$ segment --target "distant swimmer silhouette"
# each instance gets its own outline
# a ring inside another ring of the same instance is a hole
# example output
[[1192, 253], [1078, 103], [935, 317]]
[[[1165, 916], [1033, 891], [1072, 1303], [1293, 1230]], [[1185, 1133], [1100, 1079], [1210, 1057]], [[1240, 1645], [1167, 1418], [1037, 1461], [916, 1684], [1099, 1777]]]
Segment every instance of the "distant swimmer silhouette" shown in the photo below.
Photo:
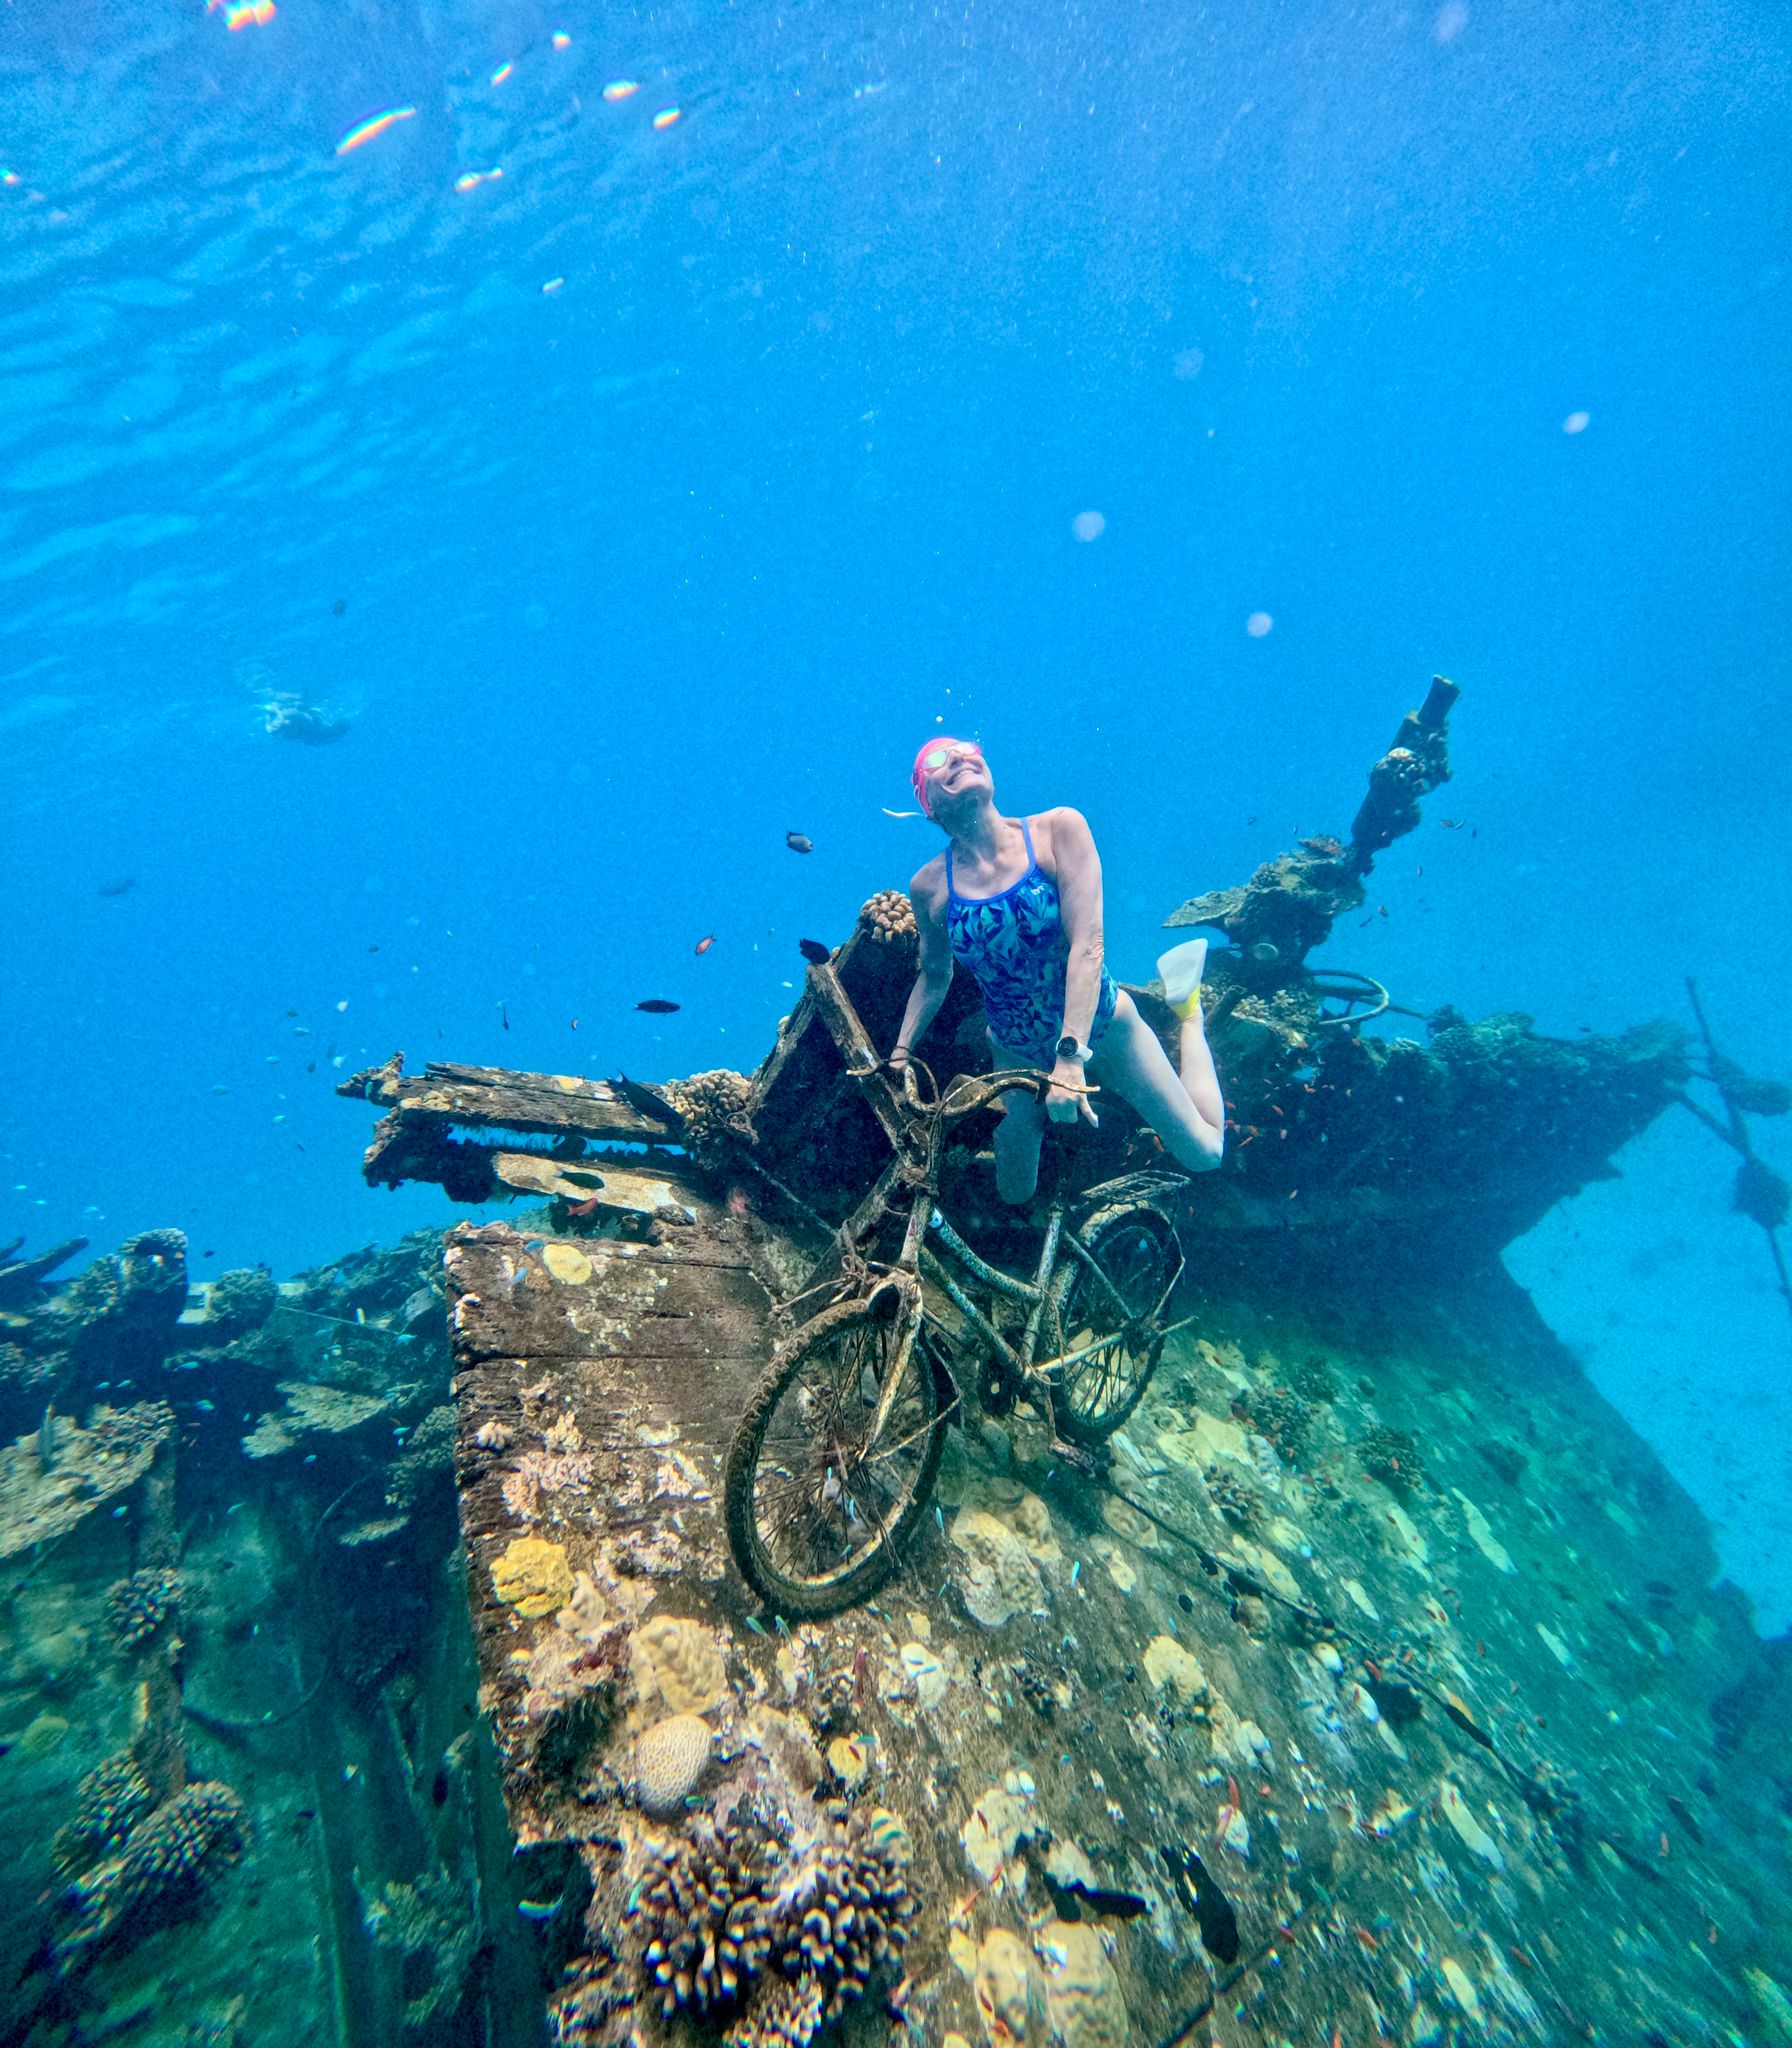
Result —
[[1012, 1204], [1032, 1200], [1045, 1122], [1097, 1121], [1087, 1099], [1090, 1081], [1129, 1102], [1180, 1165], [1195, 1173], [1217, 1168], [1223, 1157], [1225, 1109], [1204, 1026], [1199, 996], [1207, 942], [1199, 939], [1174, 948], [1158, 962], [1168, 1000], [1181, 1021], [1178, 1074], [1153, 1031], [1104, 966], [1101, 862], [1086, 819], [1068, 806], [1010, 818], [996, 811], [992, 778], [979, 743], [940, 737], [925, 744], [915, 755], [911, 779], [923, 812], [948, 834], [949, 845], [916, 874], [909, 889], [920, 937], [919, 970], [890, 1060], [899, 1069], [938, 1011], [958, 965], [972, 973], [983, 995], [991, 1047], [998, 1066], [1044, 1068], [1052, 1077], [1042, 1103], [1020, 1089], [1008, 1092], [995, 1144], [998, 1191]]
[[264, 703], [265, 729], [269, 735], [311, 746], [324, 746], [340, 741], [352, 729], [348, 718], [330, 716], [322, 707], [306, 703], [294, 693], [282, 692], [271, 697]]

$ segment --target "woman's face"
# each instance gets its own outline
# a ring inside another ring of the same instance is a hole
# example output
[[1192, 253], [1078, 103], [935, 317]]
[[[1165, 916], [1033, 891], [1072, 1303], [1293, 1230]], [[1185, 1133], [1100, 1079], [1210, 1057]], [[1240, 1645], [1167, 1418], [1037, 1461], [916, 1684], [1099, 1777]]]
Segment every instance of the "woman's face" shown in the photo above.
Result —
[[938, 767], [928, 769], [926, 785], [927, 802], [930, 814], [936, 819], [947, 818], [979, 799], [993, 794], [993, 781], [980, 749], [972, 742], [946, 741], [947, 759]]

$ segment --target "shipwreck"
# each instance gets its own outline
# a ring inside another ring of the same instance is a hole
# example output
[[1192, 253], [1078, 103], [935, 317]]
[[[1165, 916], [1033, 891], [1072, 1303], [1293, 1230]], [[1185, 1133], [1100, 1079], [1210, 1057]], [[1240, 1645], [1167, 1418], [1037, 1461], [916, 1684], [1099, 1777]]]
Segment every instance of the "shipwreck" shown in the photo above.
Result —
[[[751, 1075], [722, 1072], [645, 1085], [400, 1058], [341, 1086], [382, 1113], [363, 1166], [372, 1184], [438, 1183], [459, 1204], [507, 1211], [278, 1286], [253, 1275], [189, 1293], [177, 1234], [145, 1241], [58, 1291], [54, 1256], [0, 1267], [0, 1307], [15, 1304], [3, 1395], [34, 1426], [0, 1463], [0, 1546], [33, 1562], [56, 1536], [47, 1578], [109, 1577], [114, 1652], [134, 1686], [109, 1711], [56, 1852], [82, 1891], [26, 2022], [45, 2040], [132, 1958], [217, 1926], [239, 1945], [260, 1927], [243, 1868], [302, 1863], [327, 1928], [308, 1976], [273, 1935], [310, 2039], [1171, 2048], [1194, 2041], [1791, 2040], [1784, 1645], [1763, 1645], [1715, 1570], [1703, 1518], [1635, 1435], [1589, 1386], [1499, 1259], [1657, 1116], [1685, 1104], [1736, 1148], [1776, 1241], [1745, 1118], [1786, 1106], [1665, 1022], [1614, 1037], [1546, 1038], [1517, 1015], [1406, 1023], [1370, 978], [1309, 963], [1447, 776], [1452, 685], [1439, 678], [1372, 772], [1348, 833], [1316, 837], [1167, 915], [1228, 942], [1210, 956], [1207, 1013], [1231, 1122], [1228, 1162], [1191, 1184], [1120, 1111], [1054, 1148], [1037, 1215], [1002, 1209], [974, 990], [961, 977], [924, 1046], [930, 1072], [911, 1096], [878, 1054], [891, 1041], [915, 970], [906, 900], [883, 892], [830, 953]], [[897, 1411], [880, 1359], [914, 1363], [897, 1493], [854, 1495], [822, 1457], [804, 1570], [757, 1565], [742, 1420], [765, 1407], [768, 1379], [828, 1329], [861, 1345], [825, 1389], [793, 1378], [799, 1437]], [[219, 1596], [192, 1590], [227, 1562], [291, 1589], [276, 1627], [282, 1675], [223, 1656]], [[139, 1827], [188, 1842], [195, 1867], [153, 1927]], [[257, 2039], [221, 1934], [191, 1995]], [[181, 1601], [214, 1609], [199, 1656], [183, 1655]], [[1149, 987], [1130, 991], [1167, 1034], [1173, 1019]]]

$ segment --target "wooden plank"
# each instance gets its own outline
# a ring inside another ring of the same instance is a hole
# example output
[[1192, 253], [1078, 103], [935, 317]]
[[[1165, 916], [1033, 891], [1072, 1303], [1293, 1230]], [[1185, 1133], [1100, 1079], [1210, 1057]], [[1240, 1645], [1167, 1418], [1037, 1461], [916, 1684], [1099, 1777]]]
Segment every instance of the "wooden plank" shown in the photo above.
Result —
[[[741, 1357], [761, 1352], [768, 1294], [743, 1256], [730, 1265], [718, 1262], [711, 1233], [690, 1225], [670, 1232], [664, 1245], [529, 1237], [507, 1230], [500, 1236], [464, 1237], [451, 1249], [451, 1321], [458, 1354], [469, 1360], [506, 1354], [565, 1359], [624, 1359], [638, 1355], [677, 1360]], [[685, 1257], [680, 1240], [687, 1239], [706, 1259]]]
[[546, 1135], [577, 1135], [664, 1143], [674, 1136], [669, 1125], [652, 1119], [605, 1082], [576, 1076], [518, 1073], [446, 1063], [429, 1063], [421, 1075], [404, 1075], [401, 1054], [382, 1067], [365, 1071], [338, 1085], [338, 1094], [361, 1098], [409, 1116], [427, 1116], [463, 1125]]

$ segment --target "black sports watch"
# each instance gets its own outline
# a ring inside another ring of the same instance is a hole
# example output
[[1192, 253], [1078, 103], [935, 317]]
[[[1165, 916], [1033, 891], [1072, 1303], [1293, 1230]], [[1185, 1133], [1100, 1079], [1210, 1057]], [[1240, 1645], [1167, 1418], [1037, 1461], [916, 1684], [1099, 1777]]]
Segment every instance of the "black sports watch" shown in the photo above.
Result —
[[1055, 1055], [1059, 1060], [1073, 1058], [1086, 1065], [1093, 1055], [1093, 1048], [1082, 1043], [1074, 1034], [1066, 1033], [1057, 1039], [1054, 1049]]

